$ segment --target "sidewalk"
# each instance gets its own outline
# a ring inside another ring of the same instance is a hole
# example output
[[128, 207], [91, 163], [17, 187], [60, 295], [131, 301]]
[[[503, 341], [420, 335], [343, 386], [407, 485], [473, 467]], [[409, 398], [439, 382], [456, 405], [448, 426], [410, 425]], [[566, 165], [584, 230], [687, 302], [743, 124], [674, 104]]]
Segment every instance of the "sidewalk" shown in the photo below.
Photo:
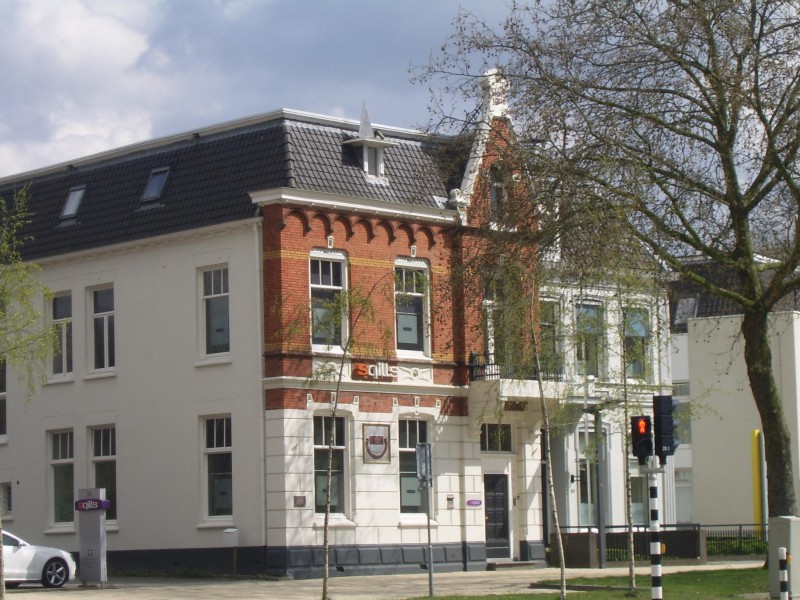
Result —
[[[72, 583], [59, 590], [49, 590], [38, 587], [24, 587], [6, 592], [9, 599], [18, 596], [20, 600], [56, 600], [54, 594], [66, 594], [66, 600], [108, 600], [122, 598], [136, 598], [141, 600], [234, 599], [277, 598], [281, 600], [321, 599], [322, 579], [269, 581], [233, 580], [211, 580], [126, 578], [112, 578], [104, 588], [82, 588], [80, 584]], [[559, 569], [502, 568], [495, 571], [483, 571], [444, 573], [433, 573], [434, 591], [435, 596], [457, 595], [526, 594], [535, 593], [530, 588], [531, 583], [547, 580], [559, 580]], [[402, 575], [349, 576], [332, 577], [329, 581], [329, 595], [334, 600], [371, 600], [375, 599], [398, 600], [428, 596], [428, 574], [424, 571], [418, 574]], [[663, 566], [664, 576], [678, 571], [713, 570], [762, 567], [764, 561], [743, 561], [694, 566]], [[627, 575], [627, 567], [615, 567], [606, 569], [567, 569], [567, 578], [619, 575]], [[650, 567], [637, 567], [637, 587], [649, 588]]]

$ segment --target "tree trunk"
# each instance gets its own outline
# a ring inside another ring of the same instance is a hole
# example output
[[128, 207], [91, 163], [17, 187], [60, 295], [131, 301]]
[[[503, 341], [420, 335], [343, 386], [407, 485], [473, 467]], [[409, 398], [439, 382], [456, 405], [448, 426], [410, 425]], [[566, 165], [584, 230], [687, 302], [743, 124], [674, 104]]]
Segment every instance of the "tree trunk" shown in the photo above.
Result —
[[772, 354], [769, 342], [768, 310], [747, 310], [743, 317], [741, 328], [745, 344], [744, 354], [751, 389], [759, 413], [764, 434], [765, 452], [767, 466], [768, 512], [769, 517], [797, 515], [797, 511], [791, 450], [791, 437], [776, 384], [772, 364]]

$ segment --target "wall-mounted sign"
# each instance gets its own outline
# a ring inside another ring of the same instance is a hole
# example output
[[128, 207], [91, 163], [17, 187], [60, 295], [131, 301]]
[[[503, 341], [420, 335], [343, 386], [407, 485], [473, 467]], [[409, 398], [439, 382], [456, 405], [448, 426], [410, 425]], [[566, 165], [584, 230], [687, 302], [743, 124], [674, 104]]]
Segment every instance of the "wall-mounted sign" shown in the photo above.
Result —
[[471, 499], [466, 501], [466, 505], [470, 507], [478, 507], [482, 505], [482, 501], [479, 499]]
[[364, 463], [390, 463], [390, 432], [389, 425], [383, 424], [372, 425], [368, 424], [363, 424], [364, 450]]
[[362, 363], [352, 363], [351, 378], [354, 380], [377, 381], [392, 381], [396, 379], [398, 375], [398, 367], [392, 366], [385, 362], [377, 362], [372, 364]]
[[106, 499], [101, 499], [88, 498], [75, 501], [75, 510], [84, 512], [87, 511], [106, 510], [110, 508], [111, 504], [110, 500]]

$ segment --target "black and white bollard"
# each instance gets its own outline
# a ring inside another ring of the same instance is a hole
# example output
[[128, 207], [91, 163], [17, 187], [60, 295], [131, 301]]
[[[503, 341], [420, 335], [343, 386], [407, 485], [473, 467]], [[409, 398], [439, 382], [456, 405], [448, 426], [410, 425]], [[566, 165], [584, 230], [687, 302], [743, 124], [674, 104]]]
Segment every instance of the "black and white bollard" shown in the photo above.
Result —
[[650, 520], [650, 544], [651, 566], [651, 600], [662, 600], [662, 577], [661, 544], [661, 534], [659, 518], [658, 501], [658, 494], [657, 475], [654, 469], [649, 472], [649, 498]]
[[788, 573], [787, 548], [783, 547], [778, 548], [779, 566], [780, 600], [789, 600]]

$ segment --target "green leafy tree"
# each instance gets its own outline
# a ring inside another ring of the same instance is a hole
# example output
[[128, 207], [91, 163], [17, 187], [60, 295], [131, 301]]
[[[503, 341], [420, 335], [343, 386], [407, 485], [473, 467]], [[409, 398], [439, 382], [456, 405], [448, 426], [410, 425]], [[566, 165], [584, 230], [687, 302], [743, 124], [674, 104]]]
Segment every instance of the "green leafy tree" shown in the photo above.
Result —
[[[27, 240], [22, 233], [24, 227], [30, 222], [31, 216], [27, 205], [28, 191], [24, 188], [15, 192], [11, 201], [0, 197], [0, 359], [3, 370], [13, 374], [25, 396], [25, 402], [30, 401], [37, 385], [46, 378], [48, 357], [52, 354], [55, 337], [52, 331], [44, 325], [41, 312], [43, 298], [49, 297], [49, 292], [37, 277], [39, 267], [23, 260], [21, 249]], [[3, 573], [2, 553], [0, 553], [0, 597], [4, 597], [5, 583]]]
[[[551, 2], [511, 3], [506, 20], [496, 29], [464, 12], [457, 20], [455, 32], [426, 76], [440, 78], [444, 93], [468, 90], [469, 84], [488, 67], [500, 67], [511, 85], [507, 97], [522, 140], [536, 141], [540, 162], [598, 209], [610, 207], [626, 230], [676, 273], [739, 307], [747, 375], [765, 436], [769, 516], [797, 514], [789, 430], [773, 370], [767, 320], [770, 312], [782, 298], [800, 290], [800, 233], [796, 227], [800, 202], [800, 6], [791, 0], [603, 0], [555, 0]], [[698, 267], [697, 257], [733, 274], [728, 282], [719, 283]]]

